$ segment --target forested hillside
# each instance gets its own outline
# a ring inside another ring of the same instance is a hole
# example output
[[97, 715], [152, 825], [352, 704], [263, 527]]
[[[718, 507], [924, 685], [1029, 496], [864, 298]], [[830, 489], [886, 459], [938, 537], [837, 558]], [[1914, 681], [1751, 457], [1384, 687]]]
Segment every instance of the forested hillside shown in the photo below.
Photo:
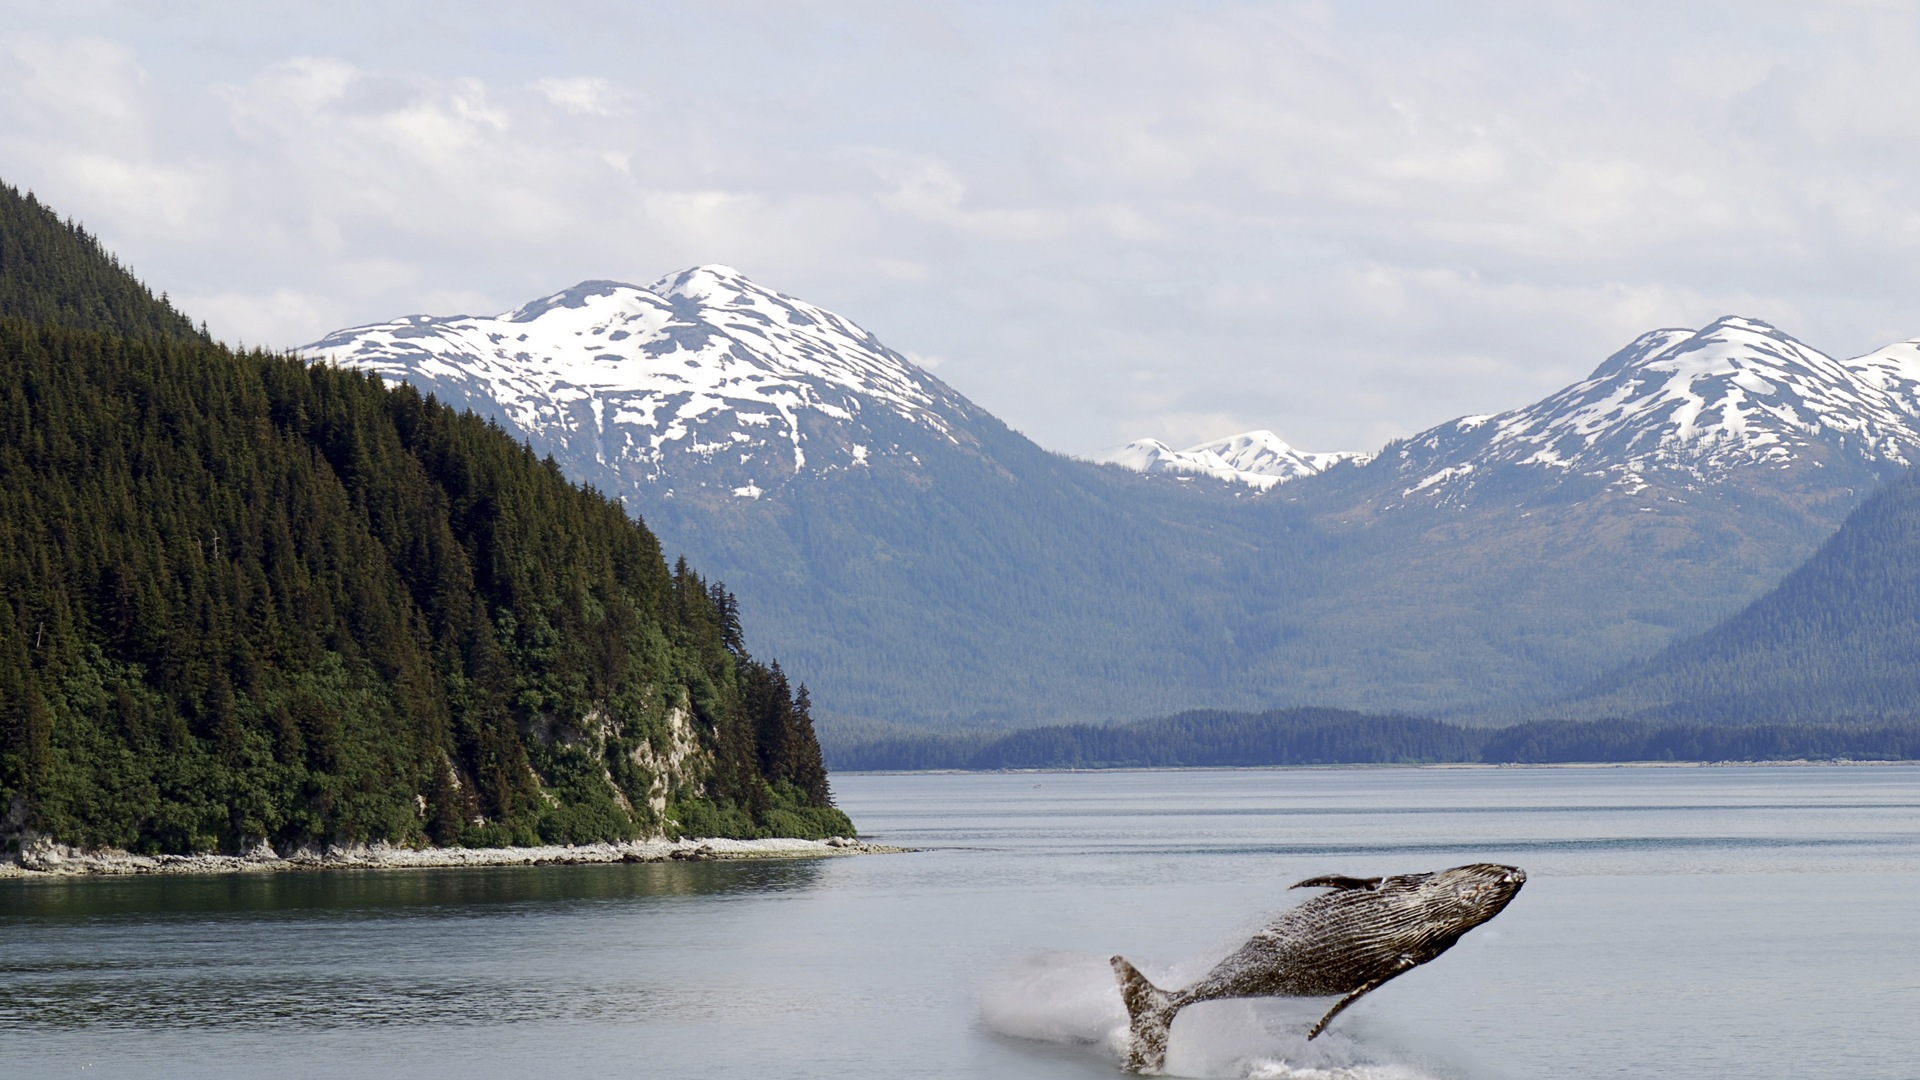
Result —
[[9, 189], [1, 193], [0, 444], [0, 802], [7, 831], [39, 830], [71, 844], [179, 852], [361, 841], [487, 844], [601, 840], [654, 834], [831, 836], [852, 828], [831, 803], [804, 689], [748, 654], [733, 597], [682, 564], [670, 570], [653, 535], [603, 496], [580, 488], [489, 423], [363, 374], [215, 346], [113, 264], [91, 240]]
[[1712, 630], [1680, 643], [1647, 662], [1614, 674], [1584, 695], [1568, 711], [1585, 716], [1630, 715], [1732, 723], [1853, 717], [1911, 719], [1920, 715], [1920, 481], [1910, 473], [1890, 483], [1862, 504], [1815, 554], [1768, 593]]

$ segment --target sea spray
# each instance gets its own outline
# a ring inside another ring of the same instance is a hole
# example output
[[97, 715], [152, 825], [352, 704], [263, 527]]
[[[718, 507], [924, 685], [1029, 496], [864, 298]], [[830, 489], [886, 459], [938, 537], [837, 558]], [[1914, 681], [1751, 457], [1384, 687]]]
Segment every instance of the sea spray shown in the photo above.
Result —
[[[1271, 1078], [1275, 1080], [1436, 1080], [1436, 1075], [1388, 1056], [1343, 1031], [1329, 1032], [1310, 1042], [1305, 1034], [1329, 1005], [1328, 998], [1246, 999], [1200, 1003], [1181, 1011], [1166, 1069], [1168, 1075], [1209, 1078]], [[1079, 1048], [1118, 1065], [1125, 1055], [1129, 1028], [1115, 978], [1106, 957], [1070, 952], [1050, 952], [1028, 956], [1007, 966], [990, 979], [979, 996], [979, 1017], [986, 1028], [1005, 1037]], [[1177, 987], [1212, 961], [1197, 959], [1175, 966], [1143, 968], [1156, 982]]]
[[984, 987], [979, 1000], [980, 1019], [991, 1030], [1011, 1037], [1071, 1045], [1105, 1045], [1118, 1038], [1123, 1045], [1127, 1030], [1127, 1017], [1106, 958], [1070, 952], [1049, 952], [1028, 957], [1003, 969]]

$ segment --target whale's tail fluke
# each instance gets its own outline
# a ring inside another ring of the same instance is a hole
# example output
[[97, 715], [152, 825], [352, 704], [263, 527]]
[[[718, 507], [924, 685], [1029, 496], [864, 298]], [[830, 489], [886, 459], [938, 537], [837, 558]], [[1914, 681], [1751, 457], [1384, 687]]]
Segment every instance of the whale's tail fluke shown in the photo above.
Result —
[[1129, 962], [1120, 956], [1113, 956], [1110, 962], [1119, 981], [1122, 997], [1129, 1017], [1130, 1033], [1125, 1067], [1129, 1072], [1158, 1074], [1164, 1067], [1171, 1024], [1180, 1006], [1174, 996], [1155, 986]]

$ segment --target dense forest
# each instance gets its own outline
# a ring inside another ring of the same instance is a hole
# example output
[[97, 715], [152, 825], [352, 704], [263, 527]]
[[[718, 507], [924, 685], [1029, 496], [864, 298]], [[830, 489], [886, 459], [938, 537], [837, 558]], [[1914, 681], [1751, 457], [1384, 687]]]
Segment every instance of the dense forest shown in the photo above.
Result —
[[129, 275], [85, 233], [14, 189], [0, 187], [0, 783], [7, 831], [37, 830], [69, 843], [168, 853], [381, 840], [405, 844], [580, 842], [658, 834], [848, 836], [853, 827], [832, 804], [805, 688], [748, 654], [734, 596], [685, 565], [669, 568], [653, 535], [607, 498], [578, 486], [488, 422], [366, 375], [217, 345]]
[[1413, 717], [1372, 715], [1325, 708], [1299, 708], [1256, 713], [1198, 711], [1122, 726], [1063, 725], [1000, 733], [920, 733], [901, 731], [828, 745], [827, 760], [834, 769], [888, 771], [1384, 764], [1767, 761], [1812, 759], [1903, 760], [1920, 758], [1920, 722], [1864, 724], [1811, 723], [1734, 726], [1638, 721], [1536, 722], [1501, 728], [1472, 727]]

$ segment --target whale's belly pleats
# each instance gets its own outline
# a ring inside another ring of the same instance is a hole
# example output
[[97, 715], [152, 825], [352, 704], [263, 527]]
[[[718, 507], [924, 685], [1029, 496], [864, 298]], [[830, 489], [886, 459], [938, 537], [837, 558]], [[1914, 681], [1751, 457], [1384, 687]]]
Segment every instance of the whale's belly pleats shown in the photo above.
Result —
[[1392, 976], [1444, 950], [1434, 948], [1434, 928], [1428, 926], [1424, 910], [1418, 905], [1339, 903], [1346, 898], [1335, 895], [1290, 911], [1278, 923], [1256, 936], [1180, 995], [1188, 1002], [1244, 997], [1313, 997], [1344, 994]]

